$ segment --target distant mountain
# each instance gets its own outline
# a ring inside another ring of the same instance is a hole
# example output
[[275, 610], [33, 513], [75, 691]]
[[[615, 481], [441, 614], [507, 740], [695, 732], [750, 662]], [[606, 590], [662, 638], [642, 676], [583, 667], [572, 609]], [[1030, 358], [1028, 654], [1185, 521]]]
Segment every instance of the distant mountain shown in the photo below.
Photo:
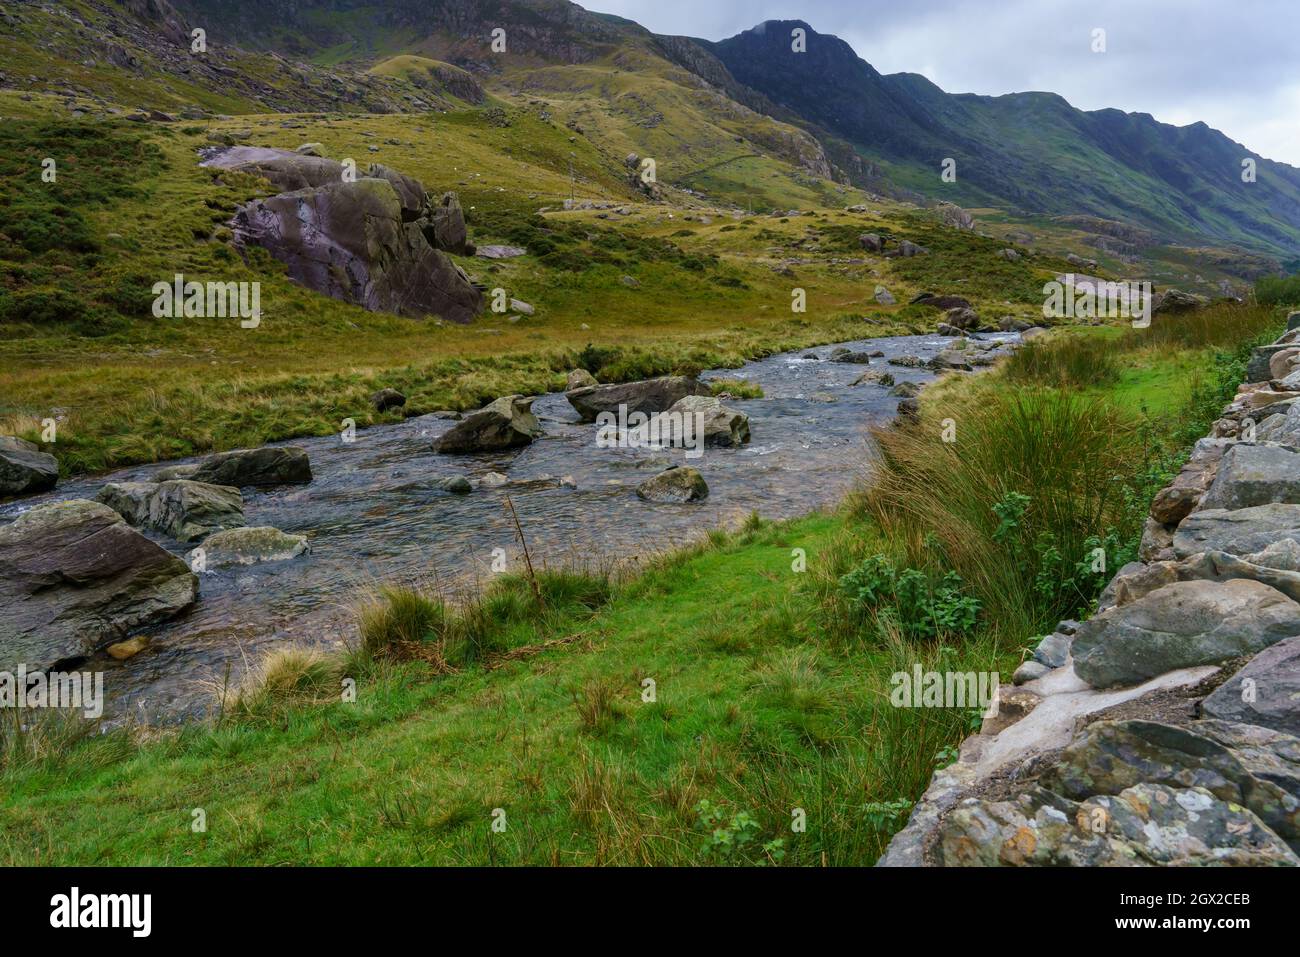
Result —
[[[1294, 255], [1300, 250], [1300, 170], [1262, 157], [1202, 123], [1176, 128], [1146, 115], [1112, 110], [1080, 111], [1055, 94], [1030, 92], [993, 97], [949, 94], [918, 74], [881, 74], [837, 37], [820, 34], [802, 20], [768, 21], [721, 42], [696, 41], [725, 65], [735, 79], [800, 117], [813, 128], [843, 138], [867, 158], [880, 162], [900, 185], [960, 202], [1007, 205], [1026, 213], [1088, 214], [1142, 225], [1169, 239], [1225, 242]], [[956, 160], [957, 183], [942, 183], [939, 172], [946, 157]], [[1257, 182], [1242, 182], [1242, 160], [1255, 159]], [[793, 30], [805, 30], [806, 52], [792, 51]]]

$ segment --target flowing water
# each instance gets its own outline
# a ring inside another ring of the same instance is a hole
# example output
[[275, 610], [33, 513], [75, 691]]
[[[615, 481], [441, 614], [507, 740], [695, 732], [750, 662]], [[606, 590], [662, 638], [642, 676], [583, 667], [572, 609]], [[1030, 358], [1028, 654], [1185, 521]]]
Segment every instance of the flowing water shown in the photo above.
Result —
[[[263, 649], [285, 642], [338, 643], [352, 632], [352, 608], [370, 587], [385, 581], [464, 583], [491, 577], [495, 549], [504, 549], [508, 568], [518, 569], [521, 556], [503, 497], [510, 494], [535, 563], [562, 565], [637, 560], [696, 539], [709, 530], [756, 512], [766, 518], [788, 518], [837, 502], [864, 472], [867, 428], [894, 416], [898, 400], [880, 385], [850, 386], [867, 368], [886, 369], [900, 382], [933, 379], [930, 371], [886, 365], [887, 358], [908, 354], [929, 358], [952, 340], [935, 336], [906, 336], [841, 343], [853, 350], [884, 352], [868, 366], [807, 359], [804, 352], [777, 355], [701, 378], [743, 378], [764, 388], [764, 399], [725, 401], [750, 416], [751, 443], [739, 449], [706, 449], [702, 457], [686, 460], [684, 450], [598, 447], [596, 425], [581, 423], [561, 393], [542, 396], [532, 406], [547, 434], [519, 451], [465, 456], [436, 455], [431, 444], [455, 423], [428, 415], [358, 431], [350, 444], [337, 436], [293, 440], [308, 451], [314, 477], [310, 485], [243, 491], [247, 524], [268, 525], [310, 537], [312, 552], [295, 560], [221, 569], [201, 574], [201, 596], [186, 615], [151, 630], [152, 647], [124, 663], [104, 656], [89, 666], [104, 669], [109, 715], [135, 711], [151, 722], [197, 715], [211, 703], [210, 685], [238, 675]], [[711, 493], [701, 504], [651, 504], [635, 497], [635, 485], [672, 464], [690, 464], [704, 475]], [[52, 493], [0, 507], [0, 522], [44, 501], [94, 497], [105, 482], [148, 479], [160, 466], [151, 465], [68, 482]], [[509, 484], [458, 495], [437, 488], [438, 480], [462, 474], [472, 479], [491, 471], [505, 473]], [[189, 548], [150, 533], [152, 539], [182, 557]], [[825, 346], [809, 351], [824, 358], [835, 347]], [[1008, 342], [1014, 333], [981, 337]], [[560, 477], [572, 477], [576, 487], [561, 486]]]

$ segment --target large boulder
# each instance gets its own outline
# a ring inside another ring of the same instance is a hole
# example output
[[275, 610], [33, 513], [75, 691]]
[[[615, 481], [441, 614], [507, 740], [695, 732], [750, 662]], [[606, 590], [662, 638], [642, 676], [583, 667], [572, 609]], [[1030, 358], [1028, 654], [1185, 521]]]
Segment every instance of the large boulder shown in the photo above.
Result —
[[683, 466], [671, 466], [666, 470], [639, 484], [636, 489], [637, 496], [644, 500], [657, 503], [684, 503], [701, 501], [707, 497], [709, 493], [707, 484], [697, 469]]
[[1300, 455], [1284, 448], [1240, 443], [1228, 449], [1219, 464], [1215, 478], [1201, 501], [1201, 508], [1234, 510], [1275, 503], [1300, 504]]
[[749, 419], [745, 413], [725, 407], [717, 397], [691, 395], [679, 400], [665, 412], [652, 416], [648, 422], [629, 433], [629, 440], [642, 444], [656, 442], [675, 447], [694, 447], [698, 443], [705, 446], [738, 447], [750, 441]]
[[30, 494], [46, 491], [54, 488], [58, 477], [58, 464], [54, 456], [41, 451], [35, 444], [13, 436], [0, 436], [0, 498], [11, 496]]
[[82, 499], [36, 506], [9, 525], [0, 526], [0, 670], [14, 671], [20, 663], [32, 670], [47, 669], [62, 661], [81, 658], [142, 628], [170, 618], [190, 605], [197, 598], [198, 582], [185, 563], [131, 528], [118, 513], [102, 504]]
[[423, 221], [404, 221], [402, 200], [388, 179], [368, 177], [281, 194], [248, 204], [238, 211], [232, 225], [240, 242], [261, 245], [287, 266], [290, 277], [311, 289], [367, 309], [415, 317], [438, 316], [453, 322], [468, 322], [480, 309], [481, 293], [443, 252], [431, 246], [422, 229]]
[[99, 493], [96, 500], [115, 510], [133, 526], [151, 529], [181, 542], [195, 541], [216, 532], [246, 525], [239, 488], [181, 479], [155, 483], [143, 482], [109, 483]]
[[527, 445], [542, 433], [541, 425], [531, 410], [534, 399], [518, 395], [499, 398], [482, 409], [468, 415], [440, 437], [434, 444], [435, 452], [457, 454], [496, 451]]
[[622, 407], [628, 415], [638, 412], [649, 415], [666, 411], [675, 403], [687, 396], [710, 396], [710, 388], [693, 377], [681, 376], [667, 376], [658, 378], [627, 383], [589, 385], [566, 391], [565, 396], [585, 422], [593, 422], [602, 412], [617, 415]]
[[398, 196], [401, 208], [401, 215], [403, 222], [415, 222], [425, 215], [429, 205], [429, 198], [421, 181], [381, 164], [370, 164], [367, 170], [367, 176], [387, 181], [391, 185]]
[[244, 565], [289, 560], [310, 552], [309, 542], [306, 536], [290, 534], [269, 526], [235, 528], [217, 532], [203, 541], [201, 546], [191, 551], [187, 556], [192, 568], [204, 570], [233, 565]]
[[312, 476], [308, 455], [303, 448], [295, 446], [268, 446], [253, 449], [235, 450], [218, 453], [208, 457], [187, 477], [195, 481], [238, 487], [268, 487], [289, 484], [303, 484], [311, 482]]
[[1100, 688], [1135, 684], [1168, 672], [1196, 665], [1214, 664], [1257, 651], [1300, 632], [1300, 604], [1263, 583], [1247, 580], [1221, 581], [1180, 581], [1160, 587], [1127, 604], [1112, 607], [1080, 625], [1072, 644], [1075, 673], [1091, 686]]
[[1232, 677], [1201, 702], [1202, 713], [1212, 718], [1261, 726], [1300, 737], [1300, 636], [1283, 640], [1260, 652]]

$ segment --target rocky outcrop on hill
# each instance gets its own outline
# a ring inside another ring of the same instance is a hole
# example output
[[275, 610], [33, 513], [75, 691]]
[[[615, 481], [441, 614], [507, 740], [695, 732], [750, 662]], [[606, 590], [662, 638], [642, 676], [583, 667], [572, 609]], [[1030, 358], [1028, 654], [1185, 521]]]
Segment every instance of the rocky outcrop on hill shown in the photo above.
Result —
[[78, 499], [35, 507], [0, 529], [0, 670], [13, 671], [21, 664], [34, 671], [47, 669], [63, 661], [82, 658], [145, 627], [171, 618], [196, 600], [198, 582], [185, 563], [128, 526], [118, 513], [102, 504]]
[[963, 741], [957, 762], [939, 771], [879, 863], [885, 866], [1300, 865], [1300, 523], [1300, 454], [1254, 434], [1252, 415], [1294, 400], [1276, 378], [1245, 384], [1175, 480], [1155, 497], [1141, 549], [1142, 560], [1119, 569], [1088, 622], [1061, 622], [1001, 690], [979, 733]]
[[269, 148], [239, 146], [217, 151], [205, 160], [205, 165], [259, 174], [286, 192], [240, 207], [232, 224], [238, 243], [259, 245], [286, 264], [291, 278], [316, 291], [369, 309], [416, 317], [436, 316], [455, 322], [468, 322], [481, 309], [481, 292], [446, 254], [473, 255], [460, 205], [454, 194], [448, 193], [435, 206], [418, 180], [381, 165], [372, 165], [363, 178], [346, 179], [344, 164], [331, 159]]

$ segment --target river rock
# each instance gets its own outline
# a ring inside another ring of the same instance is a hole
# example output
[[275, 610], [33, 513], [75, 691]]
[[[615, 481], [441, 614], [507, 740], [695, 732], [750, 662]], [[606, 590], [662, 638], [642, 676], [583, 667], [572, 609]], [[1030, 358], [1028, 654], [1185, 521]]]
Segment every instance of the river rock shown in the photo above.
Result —
[[918, 396], [922, 390], [921, 384], [910, 381], [898, 382], [890, 391], [888, 395], [906, 398], [914, 398]]
[[619, 414], [620, 407], [625, 407], [628, 416], [637, 411], [649, 415], [666, 411], [675, 403], [688, 395], [710, 396], [710, 388], [693, 377], [681, 376], [668, 376], [628, 383], [583, 386], [565, 393], [567, 399], [586, 422], [592, 422], [602, 413]]
[[591, 373], [580, 367], [569, 372], [566, 379], [566, 391], [572, 391], [583, 388], [596, 386], [599, 385], [598, 381]]
[[310, 552], [310, 545], [306, 536], [287, 533], [269, 526], [235, 528], [217, 532], [205, 539], [200, 547], [191, 551], [187, 557], [192, 568], [199, 567], [213, 568], [234, 565], [247, 565], [293, 559]]
[[407, 400], [405, 395], [395, 389], [389, 388], [384, 388], [373, 394], [370, 398], [371, 404], [377, 412], [383, 412], [390, 409], [404, 406]]
[[195, 541], [219, 530], [240, 527], [245, 524], [241, 496], [238, 488], [181, 479], [159, 483], [141, 482], [109, 483], [98, 493], [97, 500], [115, 510], [133, 526], [151, 529], [181, 542]]
[[200, 468], [200, 463], [192, 463], [179, 465], [167, 466], [154, 473], [153, 482], [160, 482], [177, 479], [192, 479], [194, 474]]
[[870, 354], [864, 351], [855, 351], [847, 349], [838, 349], [833, 351], [830, 357], [831, 362], [850, 364], [870, 364]]
[[707, 497], [709, 492], [707, 484], [700, 473], [694, 468], [683, 466], [671, 466], [663, 472], [639, 484], [636, 489], [637, 496], [644, 500], [657, 503], [683, 503], [701, 501]]
[[749, 419], [745, 413], [724, 406], [719, 398], [708, 396], [687, 396], [677, 401], [666, 413], [653, 416], [646, 424], [629, 432], [629, 439], [638, 440], [643, 444], [654, 441], [673, 446], [693, 445], [701, 441], [704, 446], [727, 447], [738, 447], [750, 441]]
[[1267, 585], [1246, 579], [1222, 582], [1200, 581], [1175, 582], [1151, 592], [1130, 603], [1108, 609], [1082, 624], [1074, 637], [1072, 647], [1075, 674], [1095, 688], [1135, 684], [1170, 671], [1196, 665], [1215, 664], [1245, 654], [1251, 654], [1300, 632], [1300, 604]]
[[1204, 509], [1228, 509], [1233, 510], [1274, 503], [1300, 504], [1300, 455], [1283, 448], [1239, 443], [1227, 450], [1219, 464], [1216, 476], [1200, 503]]
[[531, 410], [533, 398], [516, 395], [500, 397], [482, 409], [467, 415], [434, 443], [435, 451], [446, 454], [464, 454], [515, 448], [529, 444], [542, 433], [540, 423]]
[[459, 495], [470, 494], [473, 490], [473, 485], [469, 479], [465, 476], [454, 476], [438, 480], [434, 485], [438, 488]]
[[855, 386], [867, 384], [874, 384], [888, 387], [892, 387], [895, 383], [893, 376], [887, 372], [876, 370], [871, 370], [864, 373], [852, 382], [850, 386]]
[[1300, 863], [1294, 852], [1252, 812], [1237, 804], [1220, 800], [1203, 787], [1177, 788], [1143, 782], [1114, 795], [1098, 795], [1077, 803], [1037, 786], [1013, 801], [996, 802], [970, 798], [961, 802], [946, 818], [939, 829], [938, 856], [945, 866], [1190, 866], [1195, 865], [1294, 866]]
[[312, 478], [308, 456], [303, 448], [295, 446], [265, 446], [259, 448], [228, 451], [214, 454], [203, 461], [190, 476], [194, 481], [239, 487], [268, 487], [289, 484], [308, 484]]
[[1291, 735], [1300, 736], [1300, 636], [1283, 640], [1260, 652], [1201, 703], [1202, 714], [1212, 718], [1261, 726]]
[[84, 657], [107, 645], [123, 640], [134, 630], [166, 620], [189, 606], [197, 598], [198, 582], [185, 563], [131, 528], [118, 513], [102, 504], [82, 499], [36, 506], [0, 529], [0, 670], [14, 671], [21, 662], [31, 670], [47, 669], [64, 660]]
[[35, 444], [13, 436], [0, 436], [0, 498], [44, 492], [54, 488], [58, 477], [58, 466], [56, 458], [52, 455], [41, 451]]

